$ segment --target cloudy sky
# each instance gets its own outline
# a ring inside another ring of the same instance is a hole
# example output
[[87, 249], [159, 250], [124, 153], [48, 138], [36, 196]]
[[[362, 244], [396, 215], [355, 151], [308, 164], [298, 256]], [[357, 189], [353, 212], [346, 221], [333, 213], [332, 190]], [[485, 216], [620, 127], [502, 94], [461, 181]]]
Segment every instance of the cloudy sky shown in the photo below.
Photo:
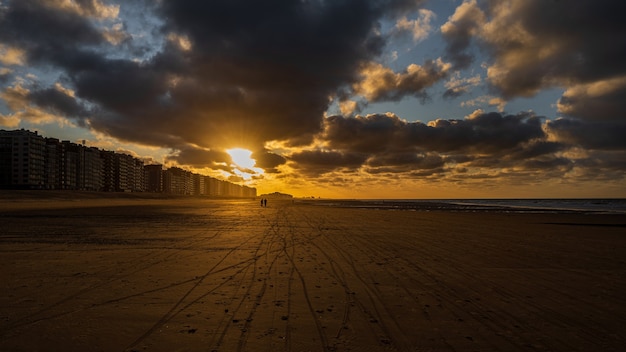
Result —
[[[151, 162], [178, 167], [256, 187], [260, 193], [279, 191], [294, 195], [351, 198], [572, 197], [626, 197], [626, 27], [623, 23], [621, 3], [613, 0], [513, 0], [507, 1], [393, 0], [0, 0], [0, 129], [26, 128], [48, 136], [129, 153]], [[233, 148], [249, 150], [254, 164], [239, 160]]]

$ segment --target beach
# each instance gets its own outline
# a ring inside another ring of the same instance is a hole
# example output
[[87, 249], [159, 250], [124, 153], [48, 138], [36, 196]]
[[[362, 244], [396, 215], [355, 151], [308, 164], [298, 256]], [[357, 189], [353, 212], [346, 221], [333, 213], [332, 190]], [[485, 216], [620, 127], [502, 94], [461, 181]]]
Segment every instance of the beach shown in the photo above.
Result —
[[621, 351], [626, 345], [626, 214], [432, 210], [339, 206], [332, 202], [269, 199], [267, 207], [261, 207], [256, 199], [221, 200], [189, 197], [113, 196], [29, 196], [11, 197], [4, 194], [0, 208], [0, 283], [0, 351], [510, 351]]

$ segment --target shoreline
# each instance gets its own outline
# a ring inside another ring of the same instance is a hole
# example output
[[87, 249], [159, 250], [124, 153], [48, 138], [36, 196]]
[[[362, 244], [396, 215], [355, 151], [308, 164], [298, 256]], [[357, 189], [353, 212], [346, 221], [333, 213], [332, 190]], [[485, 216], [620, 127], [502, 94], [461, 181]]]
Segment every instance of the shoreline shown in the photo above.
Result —
[[[286, 199], [269, 197], [270, 202], [289, 202], [309, 205], [352, 208], [365, 208], [383, 210], [435, 211], [481, 212], [544, 213], [605, 213], [626, 214], [626, 199], [622, 198], [523, 198], [463, 199], [328, 199], [296, 198]], [[101, 200], [238, 200], [259, 199], [259, 197], [226, 197], [179, 195], [163, 193], [139, 192], [108, 192], [57, 190], [0, 190], [0, 200], [13, 203], [30, 201], [38, 202]]]
[[382, 210], [433, 211], [476, 212], [534, 213], [554, 213], [565, 214], [569, 213], [626, 214], [626, 199], [617, 198], [613, 199], [556, 199], [547, 198], [543, 199], [459, 199], [441, 200], [437, 199], [429, 200], [314, 200], [297, 200], [305, 204], [349, 208], [358, 208]]

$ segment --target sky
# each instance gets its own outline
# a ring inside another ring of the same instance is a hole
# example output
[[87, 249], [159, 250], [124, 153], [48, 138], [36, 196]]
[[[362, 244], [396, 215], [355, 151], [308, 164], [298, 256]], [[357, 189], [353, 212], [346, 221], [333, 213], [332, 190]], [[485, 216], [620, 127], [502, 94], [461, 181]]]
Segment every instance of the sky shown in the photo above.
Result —
[[618, 0], [465, 0], [211, 0], [0, 0], [0, 129], [29, 129], [42, 135], [131, 154], [147, 162], [173, 166], [257, 188], [259, 193], [283, 192], [299, 197], [359, 198], [551, 198], [626, 197], [626, 30]]

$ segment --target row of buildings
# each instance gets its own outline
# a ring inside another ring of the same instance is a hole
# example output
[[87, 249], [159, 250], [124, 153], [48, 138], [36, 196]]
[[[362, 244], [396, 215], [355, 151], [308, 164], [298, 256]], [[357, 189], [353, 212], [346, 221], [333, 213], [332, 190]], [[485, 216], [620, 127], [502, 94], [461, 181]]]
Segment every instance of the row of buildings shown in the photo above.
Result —
[[256, 197], [256, 189], [198, 174], [176, 167], [164, 169], [162, 165], [144, 165], [143, 161], [130, 155], [100, 149], [53, 138], [46, 138], [35, 132], [22, 129], [8, 131], [0, 129], [0, 189], [41, 189], [119, 192], [158, 192], [182, 195], [202, 195], [220, 197]]

